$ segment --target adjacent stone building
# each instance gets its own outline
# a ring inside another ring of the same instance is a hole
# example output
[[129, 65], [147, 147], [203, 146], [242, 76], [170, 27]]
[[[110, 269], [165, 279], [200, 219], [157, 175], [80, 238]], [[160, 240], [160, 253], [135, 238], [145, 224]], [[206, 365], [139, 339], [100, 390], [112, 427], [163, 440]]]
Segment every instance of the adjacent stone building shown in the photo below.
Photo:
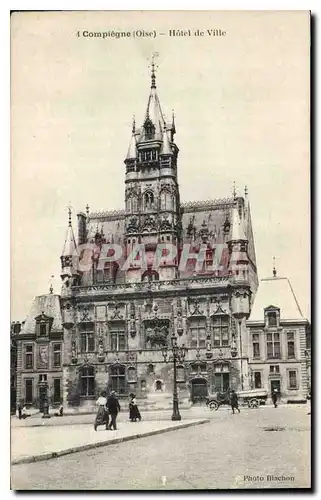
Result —
[[305, 401], [311, 383], [310, 362], [311, 342], [310, 323], [303, 316], [289, 279], [276, 276], [275, 268], [273, 277], [261, 280], [250, 317], [247, 323], [250, 341], [249, 356], [250, 387], [266, 389], [270, 393], [276, 389], [279, 393], [282, 401]]
[[52, 407], [59, 404], [62, 400], [62, 376], [63, 330], [60, 303], [60, 296], [53, 293], [52, 288], [50, 293], [35, 298], [28, 316], [16, 338], [17, 342], [17, 405], [21, 402], [27, 406], [42, 409], [47, 399]]

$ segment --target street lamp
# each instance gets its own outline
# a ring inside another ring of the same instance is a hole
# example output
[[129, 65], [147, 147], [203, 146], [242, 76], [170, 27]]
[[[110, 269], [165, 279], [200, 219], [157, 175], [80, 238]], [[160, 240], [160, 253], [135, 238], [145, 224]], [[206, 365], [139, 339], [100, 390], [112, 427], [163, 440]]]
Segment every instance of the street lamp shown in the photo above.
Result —
[[172, 421], [176, 421], [181, 420], [181, 416], [179, 412], [179, 406], [177, 388], [177, 377], [176, 368], [177, 362], [180, 363], [184, 361], [187, 352], [187, 348], [184, 345], [180, 346], [177, 345], [177, 338], [174, 333], [171, 337], [171, 348], [169, 351], [167, 346], [163, 346], [162, 352], [165, 363], [169, 362], [173, 362], [173, 413], [171, 419]]

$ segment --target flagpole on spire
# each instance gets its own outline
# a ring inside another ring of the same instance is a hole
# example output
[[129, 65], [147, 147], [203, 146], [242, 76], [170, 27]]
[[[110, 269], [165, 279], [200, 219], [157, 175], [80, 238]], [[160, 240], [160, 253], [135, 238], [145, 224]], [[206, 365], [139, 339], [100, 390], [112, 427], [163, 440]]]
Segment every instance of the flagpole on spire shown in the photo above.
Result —
[[72, 225], [72, 208], [70, 202], [68, 205], [68, 226], [71, 227]]

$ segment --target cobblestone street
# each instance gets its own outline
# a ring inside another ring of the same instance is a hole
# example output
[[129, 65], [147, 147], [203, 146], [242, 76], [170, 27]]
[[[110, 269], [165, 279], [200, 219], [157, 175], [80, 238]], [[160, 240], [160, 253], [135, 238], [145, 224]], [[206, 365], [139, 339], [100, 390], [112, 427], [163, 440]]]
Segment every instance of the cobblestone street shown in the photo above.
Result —
[[57, 489], [61, 490], [76, 489], [128, 490], [149, 489], [161, 490], [182, 489], [289, 488], [310, 488], [310, 418], [307, 414], [307, 407], [284, 406], [276, 409], [269, 407], [252, 410], [244, 408], [239, 415], [223, 409], [212, 413], [203, 411], [203, 417], [210, 418], [210, 423], [149, 437], [82, 452], [43, 462], [11, 466], [11, 484], [13, 489]]

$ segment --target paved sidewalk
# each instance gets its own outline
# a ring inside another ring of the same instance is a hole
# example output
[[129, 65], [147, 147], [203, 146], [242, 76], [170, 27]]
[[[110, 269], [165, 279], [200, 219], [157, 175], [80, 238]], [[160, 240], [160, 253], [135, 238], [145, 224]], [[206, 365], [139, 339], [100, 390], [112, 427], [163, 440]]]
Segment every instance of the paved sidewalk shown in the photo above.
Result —
[[106, 431], [104, 426], [100, 426], [95, 432], [93, 425], [62, 426], [40, 427], [22, 428], [24, 427], [13, 428], [11, 434], [11, 461], [12, 465], [27, 463], [54, 458], [71, 453], [82, 451], [100, 446], [108, 445], [174, 430], [207, 423], [210, 420], [204, 419], [192, 419], [179, 422], [165, 421], [156, 421], [151, 422], [145, 421], [135, 423], [123, 422], [119, 423], [117, 431]]
[[[39, 412], [26, 419], [20, 420], [15, 416], [11, 416], [11, 428], [24, 427], [44, 427], [59, 426], [82, 425], [87, 424], [92, 425], [95, 418], [95, 413], [86, 414], [84, 413], [64, 415], [62, 418], [53, 416], [49, 419], [43, 419], [41, 414]], [[206, 418], [213, 418], [215, 414], [228, 413], [231, 411], [229, 406], [222, 406], [217, 412], [209, 410], [209, 408], [204, 405], [203, 406], [195, 405], [188, 409], [179, 409], [183, 419]], [[172, 409], [166, 410], [141, 410], [143, 421], [149, 421], [170, 420], [172, 413]], [[129, 417], [127, 409], [120, 411], [118, 418], [119, 422], [128, 422]], [[280, 407], [284, 408], [288, 411], [292, 411], [296, 408], [307, 408], [307, 405], [280, 405]], [[259, 410], [250, 410], [253, 411], [266, 411], [268, 408], [272, 408], [272, 405], [264, 405], [259, 408]]]

